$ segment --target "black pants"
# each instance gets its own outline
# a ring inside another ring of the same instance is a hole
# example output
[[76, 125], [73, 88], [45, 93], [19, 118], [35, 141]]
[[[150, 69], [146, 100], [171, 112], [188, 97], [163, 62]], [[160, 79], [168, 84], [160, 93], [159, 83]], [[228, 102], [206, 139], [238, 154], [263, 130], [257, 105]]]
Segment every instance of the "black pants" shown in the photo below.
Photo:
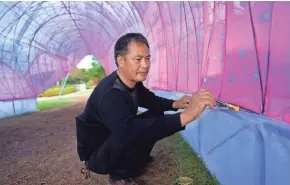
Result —
[[[144, 142], [144, 140], [140, 139], [128, 150], [122, 159], [119, 160], [116, 166], [111, 170], [109, 174], [113, 179], [117, 180], [132, 177], [138, 175], [140, 171], [147, 163], [148, 158], [153, 148], [156, 141]], [[139, 115], [139, 117], [144, 118], [150, 118], [159, 117], [165, 114], [162, 112], [157, 112], [147, 111]], [[89, 167], [91, 166], [93, 172], [93, 168], [97, 165], [101, 164], [97, 164], [97, 160], [94, 159], [94, 156], [100, 155], [98, 153], [94, 153], [91, 157], [89, 161]], [[146, 133], [142, 137], [142, 138], [146, 137]], [[148, 133], [148, 137], [149, 137], [151, 133]], [[150, 132], [153, 130], [149, 131]]]

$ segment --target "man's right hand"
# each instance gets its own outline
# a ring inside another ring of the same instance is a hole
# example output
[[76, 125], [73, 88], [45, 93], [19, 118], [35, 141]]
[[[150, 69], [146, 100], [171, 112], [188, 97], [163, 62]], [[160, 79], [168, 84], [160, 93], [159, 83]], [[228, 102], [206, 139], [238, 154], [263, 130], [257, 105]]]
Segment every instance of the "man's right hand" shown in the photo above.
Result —
[[185, 126], [192, 121], [196, 119], [201, 115], [204, 110], [206, 106], [210, 106], [210, 108], [214, 108], [214, 107], [216, 104], [216, 100], [212, 93], [206, 90], [201, 90], [191, 96], [191, 100], [187, 108], [181, 113], [180, 117], [182, 126]]

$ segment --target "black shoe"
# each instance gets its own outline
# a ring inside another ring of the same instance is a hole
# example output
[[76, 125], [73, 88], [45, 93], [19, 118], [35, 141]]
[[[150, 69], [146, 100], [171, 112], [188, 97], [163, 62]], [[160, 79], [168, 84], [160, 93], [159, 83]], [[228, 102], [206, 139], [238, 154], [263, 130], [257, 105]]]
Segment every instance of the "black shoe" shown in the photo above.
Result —
[[153, 162], [154, 158], [151, 156], [147, 156], [146, 159], [148, 163]]
[[154, 158], [151, 156], [148, 156], [144, 157], [144, 158], [140, 160], [141, 164], [141, 166], [145, 166], [152, 162], [153, 162]]
[[113, 180], [110, 176], [109, 179], [109, 183], [112, 185], [139, 185], [131, 178], [122, 179], [118, 180]]

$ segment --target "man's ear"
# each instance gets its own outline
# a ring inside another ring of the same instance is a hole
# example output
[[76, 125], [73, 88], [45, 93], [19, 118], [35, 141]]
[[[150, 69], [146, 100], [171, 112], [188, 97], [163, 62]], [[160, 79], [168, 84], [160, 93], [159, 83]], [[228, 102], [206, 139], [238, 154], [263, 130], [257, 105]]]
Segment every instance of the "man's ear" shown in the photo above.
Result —
[[123, 67], [124, 65], [125, 60], [123, 56], [118, 55], [117, 60], [118, 66]]

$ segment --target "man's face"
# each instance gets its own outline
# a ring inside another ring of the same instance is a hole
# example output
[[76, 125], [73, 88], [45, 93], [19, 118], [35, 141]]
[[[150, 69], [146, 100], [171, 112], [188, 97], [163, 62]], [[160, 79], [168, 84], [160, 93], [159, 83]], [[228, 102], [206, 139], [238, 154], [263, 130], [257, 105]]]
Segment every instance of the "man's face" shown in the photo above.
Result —
[[127, 54], [123, 57], [121, 57], [119, 61], [119, 65], [122, 69], [126, 78], [132, 81], [136, 82], [140, 82], [146, 80], [150, 67], [150, 54], [149, 49], [145, 44], [139, 43], [133, 41], [129, 44]]

